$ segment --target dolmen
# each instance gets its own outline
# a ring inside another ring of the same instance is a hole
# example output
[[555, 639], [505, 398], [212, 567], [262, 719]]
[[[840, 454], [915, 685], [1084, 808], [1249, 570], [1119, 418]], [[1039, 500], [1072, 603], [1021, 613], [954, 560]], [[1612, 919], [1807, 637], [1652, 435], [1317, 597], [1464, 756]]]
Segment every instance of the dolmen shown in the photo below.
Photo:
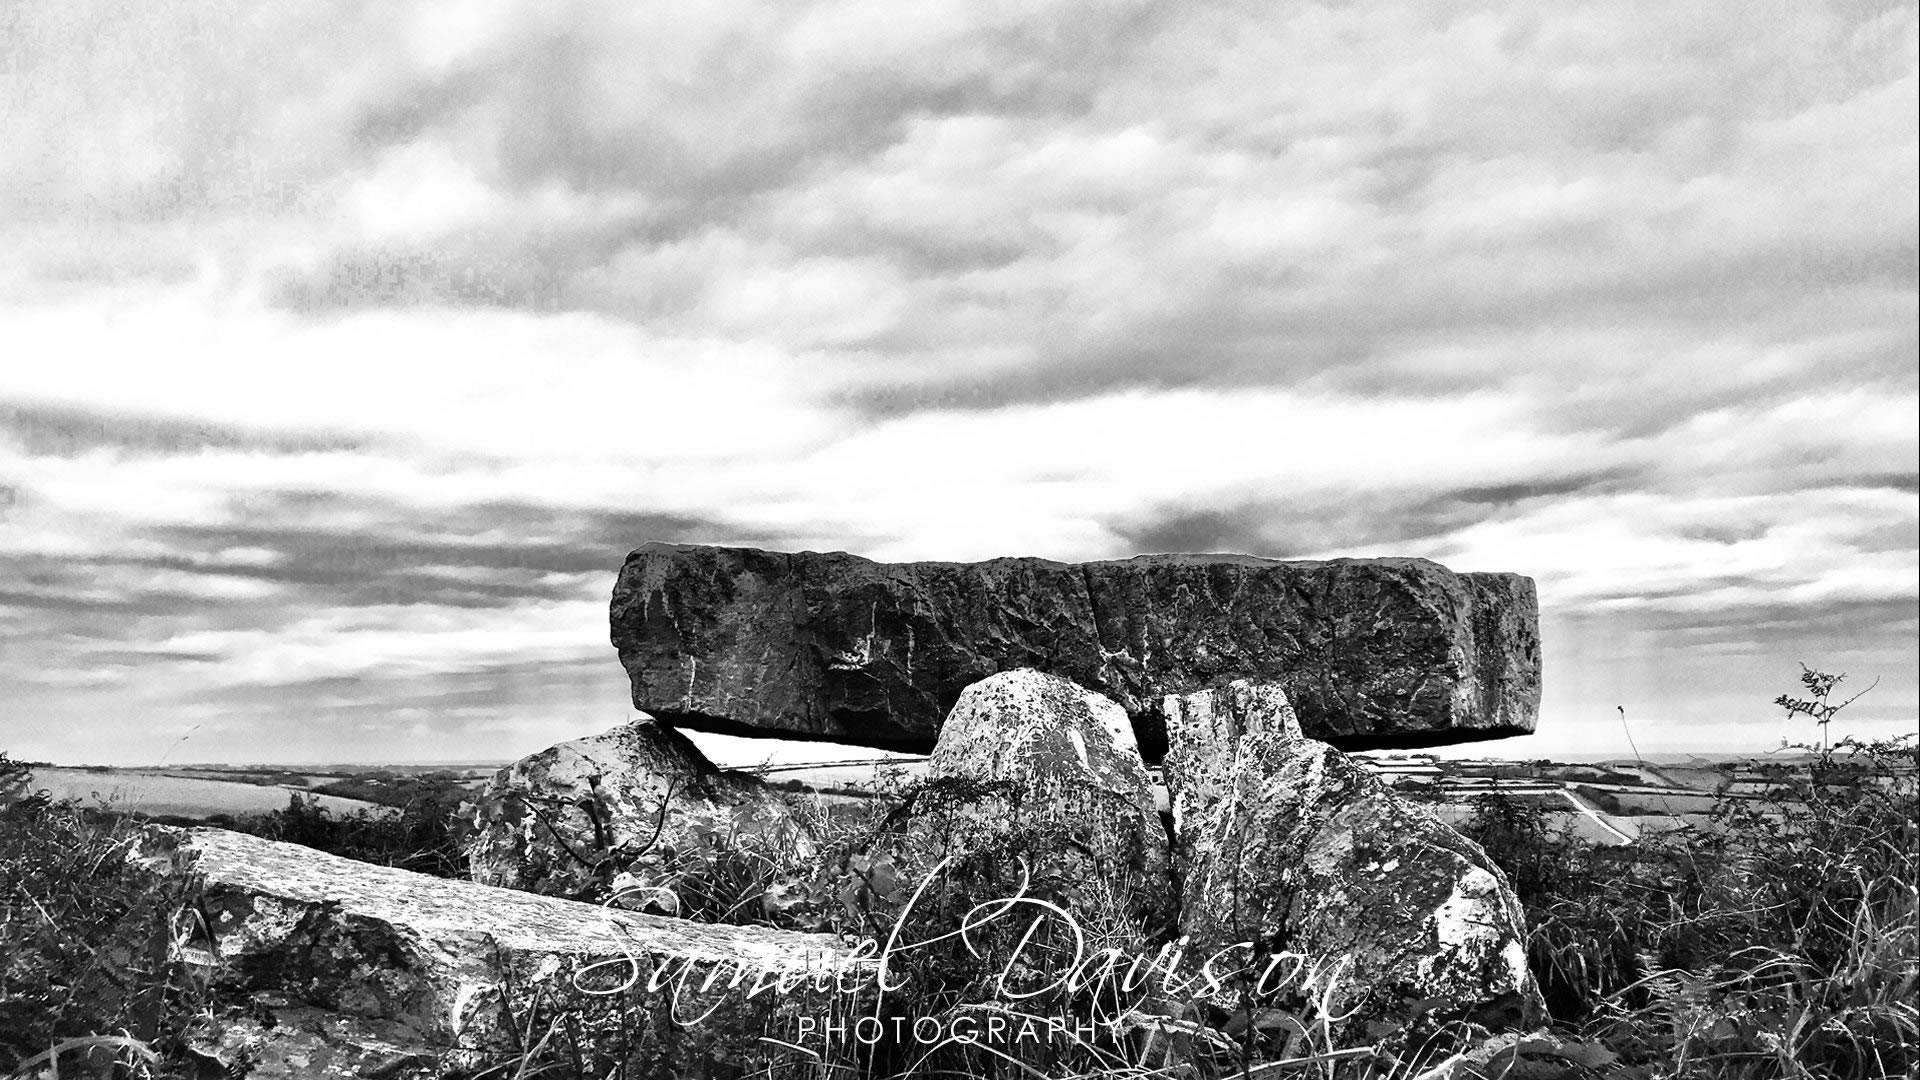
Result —
[[[1542, 676], [1534, 583], [1516, 574], [1460, 574], [1418, 558], [1281, 562], [1234, 555], [1161, 555], [1075, 565], [1035, 559], [883, 564], [850, 555], [648, 543], [629, 555], [613, 587], [609, 627], [639, 718], [536, 753], [499, 771], [473, 803], [469, 882], [438, 882], [211, 831], [155, 834], [148, 860], [190, 878], [212, 920], [176, 945], [222, 978], [258, 989], [279, 1021], [208, 1042], [209, 1053], [242, 1053], [262, 1078], [385, 1069], [397, 1077], [501, 1065], [498, 1052], [579, 1005], [574, 1039], [603, 1074], [736, 1076], [805, 1065], [808, 1015], [915, 1021], [885, 1010], [888, 963], [899, 978], [1012, 948], [999, 983], [1123, 1000], [1113, 1020], [1134, 1069], [1166, 1068], [1289, 1020], [1297, 1052], [1374, 1044], [1416, 1030], [1522, 1031], [1544, 1012], [1527, 960], [1523, 911], [1499, 866], [1427, 808], [1397, 796], [1346, 752], [1500, 738], [1534, 730]], [[821, 740], [929, 754], [924, 777], [849, 839], [800, 798], [709, 762], [682, 731]], [[800, 964], [838, 968], [838, 979], [788, 979], [762, 995], [720, 994], [699, 1025], [673, 1019], [701, 994], [646, 991], [675, 966], [764, 975]], [[721, 909], [688, 900], [691, 881], [778, 862], [788, 875]], [[599, 981], [624, 971], [639, 1027], [617, 1018]], [[1063, 925], [985, 925], [1024, 904]], [[892, 953], [907, 925], [931, 944], [916, 956]], [[1048, 983], [1048, 963], [1071, 946], [1074, 977]], [[869, 1046], [861, 1068], [914, 1068]]]

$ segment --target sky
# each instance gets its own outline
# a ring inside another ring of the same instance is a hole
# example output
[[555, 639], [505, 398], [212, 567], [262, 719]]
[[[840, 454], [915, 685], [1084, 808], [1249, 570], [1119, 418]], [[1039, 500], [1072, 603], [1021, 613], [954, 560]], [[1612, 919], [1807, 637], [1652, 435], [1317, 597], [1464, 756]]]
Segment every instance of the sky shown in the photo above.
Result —
[[[1233, 551], [1280, 558], [1395, 555], [1534, 577], [1541, 602], [1545, 691], [1538, 734], [1463, 750], [1522, 757], [1766, 749], [1819, 734], [1771, 705], [1810, 663], [1863, 690], [1832, 733], [1914, 729], [1920, 577], [1916, 228], [1916, 6], [1913, 2], [1271, 3], [1137, 2], [520, 3], [513, 0], [233, 3], [18, 0], [0, 32], [0, 750], [70, 764], [508, 760], [632, 717], [605, 610], [623, 555], [648, 539], [853, 552], [878, 559], [1115, 558], [1160, 551]], [[712, 739], [716, 758], [764, 758], [770, 747]]]

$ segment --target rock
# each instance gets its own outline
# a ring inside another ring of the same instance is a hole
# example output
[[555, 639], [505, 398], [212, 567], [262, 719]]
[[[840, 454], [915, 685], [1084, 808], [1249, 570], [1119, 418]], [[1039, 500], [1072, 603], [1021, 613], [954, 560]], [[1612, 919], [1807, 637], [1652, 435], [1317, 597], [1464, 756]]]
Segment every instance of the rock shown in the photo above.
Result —
[[677, 726], [735, 734], [773, 734], [926, 752], [963, 689], [997, 672], [1026, 667], [1061, 676], [1116, 701], [1131, 715], [1146, 760], [1157, 761], [1165, 742], [1158, 710], [1163, 698], [1246, 678], [1277, 682], [1287, 691], [1308, 734], [1347, 748], [1430, 745], [1524, 734], [1534, 729], [1541, 686], [1537, 609], [1532, 579], [1509, 574], [1457, 574], [1423, 559], [1281, 562], [1234, 555], [1158, 555], [1080, 565], [1013, 557], [978, 563], [877, 563], [844, 553], [798, 553], [652, 543], [629, 554], [613, 590], [610, 636], [628, 673], [635, 706]]
[[1283, 739], [1303, 738], [1300, 721], [1279, 684], [1237, 680], [1224, 687], [1183, 695], [1169, 695], [1161, 705], [1171, 751], [1164, 763], [1170, 809], [1176, 823], [1225, 797], [1232, 783], [1233, 748], [1242, 737], [1252, 734], [1271, 734]]
[[1542, 1014], [1543, 1004], [1526, 962], [1524, 914], [1509, 884], [1484, 852], [1423, 807], [1402, 800], [1358, 764], [1324, 742], [1301, 737], [1284, 697], [1275, 687], [1243, 683], [1167, 701], [1170, 745], [1164, 767], [1174, 818], [1174, 868], [1181, 887], [1181, 930], [1203, 956], [1250, 942], [1232, 961], [1253, 957], [1253, 975], [1273, 974], [1265, 989], [1295, 991], [1293, 961], [1268, 957], [1304, 957], [1303, 971], [1340, 972], [1326, 1000], [1338, 1043], [1362, 1042], [1423, 1015], [1435, 1020], [1465, 1018], [1496, 1028], [1516, 1027]]
[[1150, 784], [1126, 713], [1113, 702], [1070, 681], [1028, 668], [996, 674], [966, 688], [956, 703], [926, 764], [930, 777], [1012, 782], [1041, 799], [1088, 789], [1111, 795], [1132, 807], [1150, 798]]
[[1623, 1076], [1645, 1075], [1637, 1070], [1608, 1071], [1620, 1058], [1602, 1044], [1569, 1042], [1544, 1028], [1530, 1032], [1507, 1032], [1491, 1036], [1478, 1045], [1453, 1055], [1414, 1076], [1411, 1080], [1482, 1080], [1487, 1077], [1500, 1077], [1504, 1080], [1573, 1080], [1600, 1075]]
[[617, 878], [640, 889], [674, 889], [675, 897], [655, 891], [632, 896], [639, 904], [676, 915], [683, 903], [699, 903], [698, 883], [683, 876], [703, 860], [728, 851], [758, 849], [810, 856], [816, 843], [809, 828], [777, 790], [749, 774], [719, 770], [683, 735], [647, 716], [594, 736], [562, 743], [522, 759], [499, 771], [479, 796], [475, 816], [476, 833], [469, 846], [470, 873], [476, 882], [592, 902], [607, 899]]
[[265, 1012], [270, 1023], [248, 1015], [228, 1017], [215, 1024], [206, 1021], [186, 1034], [186, 1043], [196, 1054], [215, 1063], [229, 1075], [262, 1078], [339, 1078], [380, 1077], [395, 1080], [439, 1080], [439, 1053], [404, 1024], [389, 1020], [372, 1020], [308, 1006], [297, 1006], [276, 995], [267, 995], [275, 1004], [257, 1003], [256, 1010]]
[[904, 969], [932, 982], [972, 992], [1015, 984], [1047, 997], [1044, 1002], [1021, 998], [1021, 1012], [1037, 1015], [1063, 1014], [1097, 1006], [1115, 1016], [1145, 1002], [1130, 991], [1124, 1003], [1083, 987], [1058, 994], [1059, 985], [1034, 989], [1030, 985], [1068, 978], [1085, 959], [1080, 950], [1097, 947], [1150, 956], [1175, 925], [1166, 830], [1125, 713], [1113, 702], [1060, 678], [1025, 669], [996, 674], [966, 689], [944, 725], [923, 779], [906, 790], [891, 814], [857, 838], [847, 857], [827, 865], [825, 879], [814, 891], [835, 891], [849, 924], [902, 943]]
[[[151, 873], [188, 879], [188, 909], [199, 914], [173, 944], [175, 957], [245, 1002], [244, 1015], [203, 1023], [188, 1043], [218, 1063], [256, 1062], [252, 1080], [467, 1074], [504, 1065], [511, 1076], [524, 1040], [548, 1037], [550, 1055], [592, 1075], [736, 1077], [771, 1067], [813, 1064], [811, 1057], [758, 1040], [762, 1033], [791, 1041], [801, 1018], [849, 1007], [867, 968], [833, 937], [764, 928], [709, 925], [632, 913], [362, 863], [220, 829], [151, 827], [137, 855]], [[826, 973], [846, 974], [847, 986], [834, 986]]]
[[1111, 884], [1117, 895], [1130, 897], [1140, 918], [1151, 920], [1168, 908], [1168, 844], [1154, 792], [1125, 712], [1116, 704], [1069, 681], [1027, 668], [998, 674], [966, 688], [946, 720], [927, 766], [928, 781], [997, 792], [964, 808], [982, 835], [1027, 830], [1041, 825], [1058, 827], [1072, 851], [1088, 856], [1082, 880], [1092, 877]]

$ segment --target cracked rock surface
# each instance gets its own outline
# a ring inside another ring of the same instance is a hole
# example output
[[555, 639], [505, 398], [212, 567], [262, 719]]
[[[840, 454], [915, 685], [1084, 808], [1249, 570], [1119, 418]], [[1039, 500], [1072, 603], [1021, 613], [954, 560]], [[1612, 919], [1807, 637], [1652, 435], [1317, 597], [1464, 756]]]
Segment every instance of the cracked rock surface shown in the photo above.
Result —
[[1130, 716], [1146, 760], [1157, 761], [1165, 746], [1161, 699], [1243, 678], [1275, 682], [1287, 693], [1307, 734], [1343, 748], [1432, 745], [1528, 733], [1536, 720], [1541, 685], [1537, 604], [1532, 579], [1512, 574], [1459, 574], [1422, 559], [1281, 562], [1236, 555], [1157, 555], [1079, 565], [1016, 557], [973, 563], [878, 563], [851, 555], [651, 543], [630, 553], [617, 579], [610, 608], [611, 639], [628, 674], [635, 707], [677, 726], [724, 733], [826, 739], [883, 748], [930, 752], [944, 719], [966, 687], [998, 672], [1027, 667], [1065, 678], [1117, 702]]
[[[593, 736], [564, 742], [521, 759], [497, 772], [476, 800], [476, 834], [468, 846], [471, 876], [478, 882], [592, 902], [606, 900], [617, 878], [645, 889], [664, 887], [682, 862], [725, 846], [766, 845], [787, 853], [811, 854], [816, 839], [779, 793], [756, 776], [717, 768], [683, 735], [647, 716]], [[643, 906], [651, 902], [644, 891], [633, 898]], [[653, 905], [672, 914], [673, 901]]]
[[929, 780], [999, 787], [1000, 795], [976, 800], [963, 811], [974, 821], [976, 833], [1016, 832], [1039, 825], [1060, 828], [1072, 843], [1062, 846], [1062, 853], [1085, 862], [1067, 875], [1111, 883], [1140, 918], [1150, 923], [1170, 909], [1168, 843], [1149, 778], [1125, 713], [1114, 703], [1067, 680], [1026, 668], [992, 676], [967, 688], [949, 716], [926, 767]]
[[[788, 1032], [793, 1018], [833, 1006], [831, 995], [802, 980], [779, 987], [777, 976], [830, 965], [847, 952], [836, 938], [767, 928], [711, 925], [628, 912], [348, 860], [298, 846], [210, 828], [183, 830], [155, 826], [144, 835], [140, 857], [153, 873], [187, 875], [195, 918], [174, 945], [176, 958], [246, 996], [272, 1017], [233, 1023], [197, 1039], [201, 1051], [218, 1062], [252, 1061], [254, 1080], [372, 1076], [421, 1077], [512, 1067], [523, 1037], [570, 1011], [569, 1036], [593, 1075], [734, 1077], [772, 1063], [757, 1035]], [[709, 971], [720, 975], [708, 992], [700, 988]], [[768, 990], [746, 994], [765, 973]], [[727, 987], [736, 972], [745, 976], [742, 986]]]
[[1470, 1019], [1496, 1029], [1514, 1027], [1542, 1015], [1544, 1006], [1527, 964], [1524, 914], [1510, 884], [1484, 851], [1425, 808], [1398, 797], [1364, 768], [1324, 742], [1303, 737], [1284, 695], [1275, 687], [1243, 682], [1167, 701], [1170, 745], [1164, 768], [1174, 816], [1174, 867], [1181, 886], [1180, 929], [1203, 955], [1244, 944], [1247, 956], [1296, 955], [1327, 976], [1329, 1014], [1346, 1017], [1335, 1030], [1353, 1039], [1421, 1017]]

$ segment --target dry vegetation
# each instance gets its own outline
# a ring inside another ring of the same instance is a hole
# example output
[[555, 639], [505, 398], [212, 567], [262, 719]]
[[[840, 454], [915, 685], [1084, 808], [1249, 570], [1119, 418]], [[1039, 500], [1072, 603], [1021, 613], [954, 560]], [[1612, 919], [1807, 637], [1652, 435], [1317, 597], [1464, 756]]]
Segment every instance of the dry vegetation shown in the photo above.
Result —
[[[1329, 1047], [1299, 1000], [1242, 1000], [1236, 1012], [1207, 1000], [1118, 1001], [1080, 987], [1015, 1002], [993, 980], [1011, 947], [1009, 923], [914, 954], [911, 995], [890, 1007], [912, 1017], [1092, 1015], [1116, 1021], [1107, 1035], [1006, 1051], [977, 1045], [887, 1046], [795, 1069], [794, 1076], [1348, 1077], [1483, 1076], [1665, 1078], [1876, 1078], [1920, 1073], [1916, 786], [1915, 741], [1826, 740], [1838, 678], [1806, 671], [1806, 698], [1776, 702], [1821, 724], [1811, 760], [1760, 768], [1770, 781], [1759, 798], [1717, 800], [1711, 827], [1662, 833], [1627, 847], [1597, 847], [1559, 829], [1538, 804], [1487, 795], [1464, 828], [1506, 869], [1530, 914], [1532, 965], [1547, 994], [1556, 1041], [1522, 1042], [1479, 1067], [1447, 1056], [1477, 1033], [1456, 1027], [1408, 1030], [1369, 1047]], [[182, 911], [178, 887], [133, 873], [124, 861], [135, 823], [35, 797], [26, 771], [0, 758], [0, 1076], [186, 1076], [181, 1035], [236, 1006], [168, 963], [165, 946]], [[789, 851], [736, 845], [723, 836], [678, 853], [666, 886], [679, 915], [871, 934], [900, 915], [913, 882], [911, 857], [878, 853], [883, 801], [863, 821], [836, 820], [828, 853], [801, 866]], [[977, 904], [1008, 896], [1011, 867], [1033, 868], [1029, 891], [1086, 912], [1091, 945], [1151, 955], [1165, 928], [1142, 925], [1122, 895], [1102, 897], [1060, 860], [1062, 838], [1039, 828], [1007, 833], [921, 898], [908, 933], [927, 937]], [[460, 872], [458, 790], [428, 784], [399, 800], [400, 814], [338, 818], [297, 797], [276, 815], [236, 823], [264, 835], [449, 876]], [[492, 1076], [572, 1076], [565, 1037], [542, 1040]]]

